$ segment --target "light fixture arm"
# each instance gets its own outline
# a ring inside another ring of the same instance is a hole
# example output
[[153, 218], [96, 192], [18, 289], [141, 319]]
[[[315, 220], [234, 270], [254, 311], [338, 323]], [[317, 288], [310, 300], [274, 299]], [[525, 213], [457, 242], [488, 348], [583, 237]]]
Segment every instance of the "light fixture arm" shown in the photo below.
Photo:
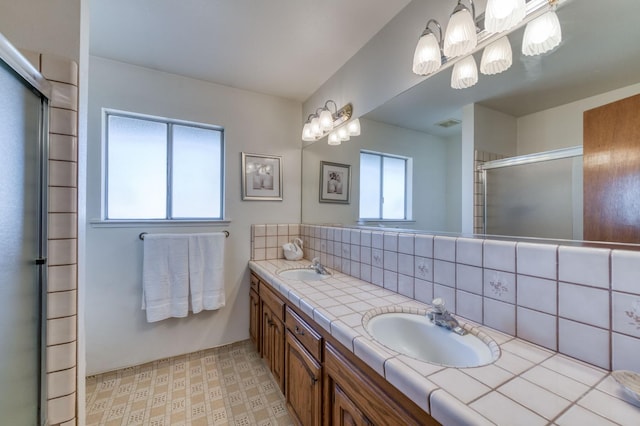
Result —
[[323, 109], [329, 110], [330, 112], [329, 105], [331, 103], [332, 103], [334, 107], [334, 110], [332, 114], [335, 116], [336, 115], [338, 110], [336, 102], [332, 100], [329, 100], [325, 102]]
[[432, 23], [436, 25], [438, 32], [437, 41], [438, 39], [438, 45], [442, 51], [443, 43], [442, 28], [438, 21], [434, 19], [429, 19], [425, 27], [425, 29], [419, 38], [420, 38], [429, 34], [434, 34], [435, 37], [435, 33], [429, 28]]
[[[462, 0], [458, 0], [458, 2], [456, 6], [451, 14], [451, 16], [460, 11], [465, 10], [470, 10], [463, 3], [462, 5]], [[468, 0], [469, 3], [471, 7], [471, 11], [473, 22], [476, 23], [476, 14], [475, 5], [473, 0]]]

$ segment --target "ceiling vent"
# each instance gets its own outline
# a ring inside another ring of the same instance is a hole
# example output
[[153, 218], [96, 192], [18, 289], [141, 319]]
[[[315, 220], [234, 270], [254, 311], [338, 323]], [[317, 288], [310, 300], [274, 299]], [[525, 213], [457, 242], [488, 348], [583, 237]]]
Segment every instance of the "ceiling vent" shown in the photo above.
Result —
[[455, 126], [461, 123], [461, 120], [450, 118], [437, 123], [435, 125], [445, 128], [447, 128]]

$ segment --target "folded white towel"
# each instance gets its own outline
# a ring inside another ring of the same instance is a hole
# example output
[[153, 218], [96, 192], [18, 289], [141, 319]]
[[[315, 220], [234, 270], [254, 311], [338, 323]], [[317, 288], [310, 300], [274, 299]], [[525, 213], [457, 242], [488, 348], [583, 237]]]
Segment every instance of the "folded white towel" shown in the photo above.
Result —
[[188, 294], [189, 290], [188, 259], [189, 240], [187, 236], [167, 234], [147, 234], [144, 239], [143, 272], [143, 288], [142, 309], [146, 309], [147, 322], [159, 321], [171, 317], [186, 317], [188, 313]]
[[221, 308], [225, 305], [224, 270], [224, 241], [225, 237], [223, 233], [210, 233], [206, 234], [189, 234], [189, 276], [191, 299], [191, 308], [194, 314], [204, 310], [213, 310]]

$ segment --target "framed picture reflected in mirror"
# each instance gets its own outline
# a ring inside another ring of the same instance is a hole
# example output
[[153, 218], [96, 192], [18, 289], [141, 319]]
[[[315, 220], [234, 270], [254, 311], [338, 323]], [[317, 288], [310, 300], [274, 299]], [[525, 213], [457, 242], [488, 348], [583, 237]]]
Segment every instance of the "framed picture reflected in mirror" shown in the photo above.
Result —
[[321, 161], [320, 164], [320, 175], [319, 202], [326, 203], [335, 203], [350, 204], [350, 165]]

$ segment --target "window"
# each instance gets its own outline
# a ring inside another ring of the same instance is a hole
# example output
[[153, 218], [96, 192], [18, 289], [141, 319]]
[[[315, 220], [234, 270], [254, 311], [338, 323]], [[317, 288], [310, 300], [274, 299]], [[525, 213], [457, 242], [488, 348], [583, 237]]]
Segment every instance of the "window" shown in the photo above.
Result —
[[105, 219], [154, 220], [171, 220], [190, 219], [221, 220], [223, 215], [224, 151], [223, 129], [213, 126], [111, 111], [105, 111]]
[[360, 156], [360, 218], [367, 220], [408, 220], [408, 179], [411, 162], [409, 158], [387, 154], [365, 151], [361, 151]]

